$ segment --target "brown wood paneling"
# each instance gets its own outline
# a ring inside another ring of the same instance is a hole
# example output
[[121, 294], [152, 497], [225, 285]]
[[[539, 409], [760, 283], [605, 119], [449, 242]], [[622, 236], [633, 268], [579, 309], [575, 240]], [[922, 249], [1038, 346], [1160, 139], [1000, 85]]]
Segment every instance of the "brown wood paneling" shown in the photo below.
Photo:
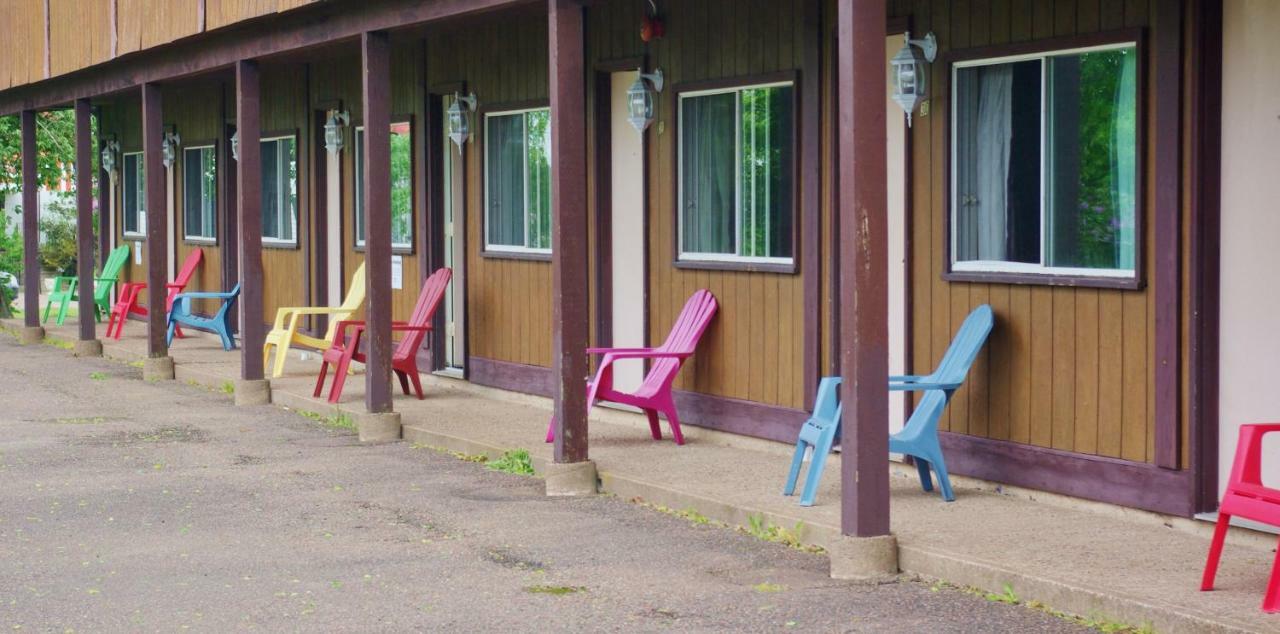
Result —
[[263, 137], [291, 133], [296, 134], [296, 156], [298, 161], [297, 204], [298, 221], [296, 234], [297, 246], [285, 247], [263, 244], [262, 256], [264, 270], [263, 293], [263, 320], [271, 324], [279, 307], [304, 306], [309, 305], [309, 292], [305, 281], [308, 264], [303, 246], [310, 240], [308, 219], [309, 199], [309, 174], [305, 167], [311, 148], [311, 140], [308, 134], [308, 109], [306, 69], [300, 65], [292, 64], [281, 66], [264, 66], [261, 70], [261, 127]]
[[105, 1], [85, 2], [78, 0], [49, 0], [50, 14], [50, 53], [51, 75], [55, 76], [106, 61], [111, 58], [111, 31], [109, 3]]
[[45, 27], [44, 3], [28, 1], [22, 2], [12, 1], [5, 3], [3, 15], [6, 42], [4, 55], [0, 56], [0, 87], [16, 86], [40, 80], [44, 77]]
[[304, 6], [317, 0], [206, 0], [206, 28], [210, 30], [223, 27], [241, 21], [256, 18], [274, 13]]
[[[165, 110], [165, 124], [174, 126], [182, 138], [183, 147], [217, 145], [222, 122], [222, 83], [201, 82], [192, 84], [168, 87], [164, 90]], [[202, 249], [202, 262], [186, 289], [192, 291], [223, 291], [222, 284], [222, 246], [226, 236], [217, 235], [214, 244], [185, 240], [184, 187], [183, 175], [187, 167], [184, 153], [180, 151], [175, 164], [173, 182], [174, 192], [175, 234], [170, 238], [175, 246], [175, 271], [180, 270], [187, 256], [197, 248]], [[219, 306], [212, 300], [198, 300], [195, 310], [211, 315]], [[227, 208], [227, 201], [218, 200], [214, 227], [222, 227], [221, 216]], [[234, 169], [229, 165], [217, 164], [216, 170]]]

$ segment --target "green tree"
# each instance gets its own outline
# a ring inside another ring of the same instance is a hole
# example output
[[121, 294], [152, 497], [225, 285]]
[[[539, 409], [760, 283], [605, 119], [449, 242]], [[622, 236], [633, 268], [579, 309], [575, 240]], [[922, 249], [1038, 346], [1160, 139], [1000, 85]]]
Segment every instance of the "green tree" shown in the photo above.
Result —
[[[37, 172], [42, 183], [49, 184], [55, 183], [62, 175], [63, 166], [72, 166], [75, 160], [75, 126], [74, 115], [71, 110], [56, 110], [37, 113]], [[22, 187], [21, 126], [19, 116], [0, 117], [0, 194], [16, 191]], [[95, 117], [92, 122], [92, 139], [96, 139], [97, 122]], [[93, 169], [96, 174], [98, 156], [93, 152]]]

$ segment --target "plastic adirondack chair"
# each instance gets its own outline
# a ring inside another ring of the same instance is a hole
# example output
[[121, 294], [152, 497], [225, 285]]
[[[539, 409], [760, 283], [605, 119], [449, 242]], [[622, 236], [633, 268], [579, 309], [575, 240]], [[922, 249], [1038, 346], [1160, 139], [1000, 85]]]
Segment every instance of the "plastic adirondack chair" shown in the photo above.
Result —
[[[129, 246], [123, 245], [111, 251], [104, 263], [101, 272], [94, 279], [94, 295], [95, 321], [101, 321], [101, 317], [109, 312], [113, 288], [118, 280], [120, 272], [129, 256]], [[59, 305], [56, 324], [60, 326], [64, 323], [68, 307], [71, 301], [78, 298], [78, 278], [70, 276], [57, 276], [54, 280], [53, 288], [47, 301], [42, 322], [47, 322], [51, 308], [55, 303]]]
[[[653, 439], [662, 439], [658, 416], [659, 412], [666, 416], [676, 444], [680, 446], [684, 442], [675, 405], [671, 386], [684, 362], [694, 354], [698, 341], [716, 313], [718, 305], [710, 291], [703, 289], [695, 292], [686, 303], [664, 343], [656, 348], [587, 348], [587, 354], [603, 355], [595, 377], [587, 385], [587, 410], [598, 400], [631, 405], [642, 409], [647, 415]], [[639, 388], [633, 394], [615, 390], [612, 383], [612, 363], [624, 359], [655, 359]], [[554, 442], [555, 419], [553, 415], [547, 430], [546, 443]]]
[[[127, 282], [121, 286], [119, 298], [112, 307], [106, 332], [107, 336], [118, 340], [121, 336], [123, 327], [129, 314], [148, 316], [148, 307], [137, 304], [139, 293], [147, 287], [147, 282]], [[166, 311], [171, 311], [175, 296], [184, 290], [201, 262], [203, 254], [202, 249], [196, 247], [187, 257], [173, 282], [167, 283]], [[180, 326], [175, 332], [178, 337], [183, 337]]]
[[969, 369], [985, 342], [994, 324], [994, 315], [990, 306], [985, 304], [974, 309], [964, 321], [936, 369], [931, 374], [923, 375], [889, 376], [890, 390], [897, 391], [918, 391], [936, 389], [944, 390], [949, 396], [962, 385]]
[[[334, 336], [338, 322], [346, 319], [364, 303], [366, 289], [365, 266], [362, 262], [353, 275], [347, 292], [341, 305], [337, 307], [285, 307], [279, 309], [272, 329], [266, 336], [263, 348], [264, 368], [269, 362], [272, 348], [276, 347], [276, 357], [271, 377], [282, 377], [288, 348], [296, 344], [304, 345], [319, 350], [327, 350]], [[327, 315], [331, 318], [325, 336], [321, 338], [312, 337], [298, 331], [302, 317], [308, 315]]]
[[[392, 331], [405, 333], [393, 350], [391, 364], [405, 395], [409, 394], [410, 380], [419, 400], [424, 398], [417, 366], [417, 354], [427, 333], [432, 329], [432, 320], [442, 300], [452, 274], [450, 268], [440, 268], [427, 278], [417, 299], [411, 318], [406, 322], [393, 322]], [[335, 404], [339, 401], [351, 361], [366, 362], [366, 356], [358, 350], [367, 323], [363, 321], [339, 321], [329, 348], [322, 354], [322, 365], [318, 375], [313, 395], [317, 397], [321, 395], [329, 364], [334, 365], [334, 375], [328, 401]], [[352, 337], [347, 341], [348, 329]]]
[[839, 428], [842, 406], [838, 397], [838, 389], [842, 382], [840, 377], [823, 377], [820, 382], [815, 400], [813, 414], [801, 428], [787, 481], [784, 490], [784, 495], [793, 495], [805, 455], [808, 451], [812, 450], [812, 462], [807, 474], [800, 502], [801, 506], [812, 506], [824, 467]]
[[931, 465], [937, 476], [943, 499], [949, 503], [955, 500], [939, 440], [938, 431], [938, 423], [950, 399], [950, 393], [941, 389], [931, 389], [926, 392], [902, 430], [890, 437], [889, 444], [889, 452], [912, 456], [916, 465], [923, 490], [927, 492], [934, 490], [929, 470]]
[[[1249, 424], [1240, 426], [1237, 448], [1229, 481], [1218, 512], [1218, 519], [1203, 573], [1201, 591], [1212, 590], [1227, 531], [1232, 515], [1280, 527], [1280, 490], [1264, 486], [1261, 477], [1263, 438], [1267, 433], [1280, 432], [1280, 423], [1267, 424]], [[1268, 613], [1280, 612], [1280, 553], [1274, 563], [1261, 608]]]
[[[166, 338], [167, 345], [171, 344], [176, 330], [180, 324], [195, 328], [214, 332], [220, 336], [224, 350], [231, 350], [235, 348], [235, 342], [230, 333], [230, 310], [240, 293], [240, 284], [236, 284], [230, 292], [198, 292], [180, 293], [174, 296], [171, 309], [168, 314]], [[221, 300], [221, 305], [212, 317], [204, 317], [196, 315], [192, 312], [192, 301], [199, 299], [212, 299]]]

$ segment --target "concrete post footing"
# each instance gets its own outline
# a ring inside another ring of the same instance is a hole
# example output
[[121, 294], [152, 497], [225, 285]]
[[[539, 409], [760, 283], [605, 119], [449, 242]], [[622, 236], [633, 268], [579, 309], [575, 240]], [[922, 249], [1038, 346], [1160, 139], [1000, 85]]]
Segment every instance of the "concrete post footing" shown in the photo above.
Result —
[[400, 412], [384, 412], [380, 413], [364, 413], [354, 416], [360, 442], [365, 443], [384, 443], [400, 441], [402, 434], [402, 425]]
[[79, 340], [75, 341], [73, 352], [75, 357], [99, 357], [103, 356], [103, 346], [101, 341], [97, 339]]
[[171, 356], [164, 356], [160, 357], [150, 357], [143, 360], [143, 379], [146, 381], [158, 381], [173, 380], [175, 377], [174, 360]]
[[240, 379], [235, 382], [233, 387], [234, 401], [235, 405], [240, 406], [264, 405], [272, 403], [271, 383], [266, 379], [254, 379], [250, 380]]
[[39, 326], [32, 327], [23, 327], [19, 332], [18, 340], [20, 345], [25, 345], [38, 344], [44, 339], [45, 333], [44, 328]]
[[828, 545], [830, 560], [830, 575], [833, 579], [865, 581], [875, 581], [889, 579], [899, 572], [898, 561], [898, 548], [896, 537], [891, 535], [869, 537], [841, 536]]
[[578, 496], [593, 495], [598, 492], [598, 476], [595, 462], [589, 461], [569, 463], [547, 463], [544, 474], [546, 496]]

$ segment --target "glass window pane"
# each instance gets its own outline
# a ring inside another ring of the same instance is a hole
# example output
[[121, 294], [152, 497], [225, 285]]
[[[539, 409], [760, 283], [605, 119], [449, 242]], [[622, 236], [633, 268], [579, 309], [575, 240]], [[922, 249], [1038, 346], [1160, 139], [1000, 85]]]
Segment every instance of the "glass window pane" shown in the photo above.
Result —
[[215, 148], [209, 147], [201, 150], [202, 204], [203, 228], [204, 232], [202, 235], [207, 238], [214, 238], [217, 234], [215, 223], [217, 199], [216, 172], [216, 155]]
[[486, 157], [486, 238], [489, 245], [525, 246], [524, 216], [525, 194], [525, 116], [518, 115], [487, 116], [485, 145]]
[[183, 219], [185, 235], [189, 237], [200, 237], [204, 235], [203, 223], [202, 186], [203, 180], [201, 170], [202, 166], [201, 149], [188, 149], [183, 151]]
[[122, 190], [123, 206], [122, 212], [123, 228], [126, 233], [137, 233], [141, 231], [139, 216], [144, 204], [142, 163], [140, 154], [131, 154], [124, 157], [124, 181]]
[[740, 97], [741, 197], [741, 247], [739, 255], [751, 257], [792, 257], [792, 210], [793, 98], [791, 85], [743, 90]]
[[955, 111], [953, 124], [955, 177], [953, 206], [955, 222], [955, 257], [957, 261], [994, 261], [1040, 263], [1040, 146], [1041, 60], [1020, 62], [958, 69], [956, 74]]
[[1050, 266], [1126, 270], [1134, 269], [1136, 165], [1136, 48], [1128, 48], [1054, 57], [1046, 60], [1047, 94], [1045, 189], [1046, 229], [1046, 262]]
[[277, 141], [282, 146], [279, 153], [281, 173], [280, 181], [285, 184], [287, 188], [283, 193], [283, 199], [281, 204], [282, 214], [280, 218], [282, 239], [288, 241], [295, 240], [297, 204], [297, 168], [295, 140], [291, 137]]
[[395, 123], [391, 125], [390, 136], [391, 218], [391, 238], [393, 246], [408, 247], [412, 245], [412, 156], [411, 127], [409, 123]]
[[266, 238], [283, 239], [279, 229], [280, 205], [280, 189], [282, 185], [279, 176], [279, 145], [273, 141], [261, 142], [261, 173], [262, 177], [261, 192], [262, 234]]
[[532, 248], [551, 249], [551, 205], [550, 184], [551, 162], [550, 116], [548, 109], [527, 113], [527, 169], [528, 173], [527, 198], [527, 207], [529, 234], [527, 246]]
[[682, 251], [692, 253], [734, 254], [736, 230], [735, 149], [737, 134], [735, 117], [737, 97], [734, 93], [681, 98], [680, 128], [681, 140], [681, 211]]

